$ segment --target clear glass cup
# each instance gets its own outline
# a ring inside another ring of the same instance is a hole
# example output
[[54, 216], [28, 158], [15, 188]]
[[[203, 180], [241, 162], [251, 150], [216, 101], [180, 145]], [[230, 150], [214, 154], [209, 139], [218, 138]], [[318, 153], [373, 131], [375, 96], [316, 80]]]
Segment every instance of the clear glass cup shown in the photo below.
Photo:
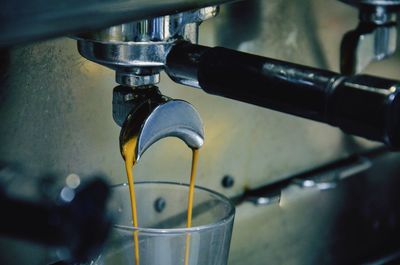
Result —
[[[187, 212], [187, 204], [189, 188], [186, 184], [163, 182], [141, 182], [135, 184], [139, 228], [133, 228], [130, 206], [129, 189], [126, 184], [119, 185], [113, 188], [113, 197], [111, 206], [116, 215], [117, 221], [109, 240], [102, 254], [91, 264], [102, 265], [135, 265], [134, 244], [134, 232], [138, 233], [139, 243], [139, 251], [140, 265], [227, 265], [235, 209], [231, 202], [226, 197], [208, 189], [195, 187], [192, 220], [192, 228], [186, 228]], [[188, 248], [188, 254], [184, 254]]]

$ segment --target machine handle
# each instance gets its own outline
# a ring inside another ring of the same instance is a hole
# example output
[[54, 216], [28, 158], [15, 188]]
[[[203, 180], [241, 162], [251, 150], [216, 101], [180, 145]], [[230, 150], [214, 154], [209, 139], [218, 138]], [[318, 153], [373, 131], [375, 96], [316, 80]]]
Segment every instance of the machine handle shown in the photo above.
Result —
[[174, 81], [202, 88], [205, 92], [245, 102], [278, 111], [325, 123], [339, 127], [348, 133], [383, 142], [392, 149], [400, 149], [400, 124], [399, 81], [365, 75], [347, 76], [328, 71], [258, 56], [219, 47], [213, 48], [182, 42], [173, 47], [167, 57], [166, 68], [168, 74]]
[[111, 226], [111, 219], [106, 212], [106, 205], [110, 192], [109, 186], [101, 178], [97, 178], [92, 181], [76, 192], [72, 201], [63, 204], [51, 203], [37, 203], [10, 197], [0, 189], [0, 208], [3, 214], [0, 220], [0, 236], [7, 236], [21, 239], [56, 247], [62, 247], [69, 251], [64, 258], [69, 262], [84, 261], [96, 255], [105, 241]]

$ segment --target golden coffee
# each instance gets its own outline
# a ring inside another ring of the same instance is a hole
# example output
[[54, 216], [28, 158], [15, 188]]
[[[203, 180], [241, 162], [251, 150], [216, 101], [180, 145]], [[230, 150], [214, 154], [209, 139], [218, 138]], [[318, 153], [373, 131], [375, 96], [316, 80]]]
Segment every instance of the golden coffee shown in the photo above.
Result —
[[[134, 227], [138, 227], [137, 209], [136, 204], [136, 198], [134, 186], [133, 167], [136, 161], [135, 148], [136, 150], [137, 137], [133, 137], [123, 145], [122, 153], [124, 157], [125, 161], [125, 166], [128, 180], [130, 196], [131, 204], [131, 209], [133, 224]], [[138, 232], [136, 229], [134, 232], [134, 244], [135, 264], [139, 265], [139, 247]]]
[[[137, 136], [134, 136], [125, 143], [122, 148], [122, 153], [125, 160], [125, 165], [128, 181], [130, 194], [131, 204], [131, 208], [133, 223], [133, 227], [138, 227], [138, 222], [135, 191], [134, 184], [133, 168], [136, 162], [136, 157], [135, 153], [137, 141]], [[192, 160], [190, 182], [188, 199], [187, 216], [187, 220], [186, 227], [189, 228], [191, 227], [192, 219], [192, 211], [194, 195], [194, 186], [199, 154], [199, 149], [192, 149]], [[135, 264], [139, 265], [139, 249], [138, 230], [134, 230], [134, 246]], [[190, 241], [190, 237], [188, 234], [186, 238], [185, 255], [185, 265], [188, 265], [189, 257]]]
[[[199, 149], [192, 149], [192, 160], [191, 171], [190, 182], [188, 199], [187, 216], [187, 223], [185, 227], [190, 228], [192, 224], [192, 210], [193, 206], [194, 190], [195, 179], [197, 171], [197, 167], [199, 154]], [[185, 251], [185, 265], [188, 265], [189, 258], [190, 242], [190, 235], [188, 234], [186, 238]]]

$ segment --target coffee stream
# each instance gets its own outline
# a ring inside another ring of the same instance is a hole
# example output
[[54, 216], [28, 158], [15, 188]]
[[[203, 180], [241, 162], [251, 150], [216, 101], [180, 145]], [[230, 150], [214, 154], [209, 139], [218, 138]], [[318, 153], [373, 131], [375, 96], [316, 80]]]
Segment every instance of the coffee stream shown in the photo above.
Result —
[[[133, 226], [137, 228], [138, 226], [137, 210], [136, 203], [136, 198], [134, 186], [133, 167], [135, 165], [136, 159], [135, 151], [137, 142], [137, 137], [134, 137], [129, 140], [123, 145], [123, 154], [125, 161], [125, 166], [128, 180], [130, 196], [131, 204], [131, 210], [133, 222]], [[139, 265], [139, 249], [138, 230], [134, 230], [134, 243], [135, 265]]]
[[[198, 159], [199, 155], [199, 149], [192, 149], [192, 160], [191, 171], [190, 182], [188, 199], [187, 218], [187, 223], [185, 227], [190, 228], [192, 224], [192, 210], [193, 206], [194, 190], [195, 179], [197, 170]], [[190, 236], [188, 233], [186, 237], [185, 252], [185, 265], [188, 265], [189, 260], [190, 242]]]
[[[135, 153], [137, 141], [137, 136], [135, 136], [130, 139], [123, 145], [122, 152], [123, 156], [125, 160], [125, 166], [128, 180], [130, 195], [133, 224], [134, 227], [139, 228], [138, 223], [137, 210], [135, 190], [134, 185], [133, 168], [136, 162], [136, 157]], [[199, 153], [199, 149], [192, 149], [192, 160], [190, 182], [188, 200], [187, 216], [187, 220], [186, 227], [190, 229], [192, 222], [192, 212], [194, 193], [194, 187], [197, 168]], [[134, 246], [135, 264], [139, 265], [139, 247], [138, 230], [134, 230]], [[189, 260], [190, 244], [190, 236], [188, 233], [186, 237], [185, 250], [185, 255], [184, 264], [188, 265]]]

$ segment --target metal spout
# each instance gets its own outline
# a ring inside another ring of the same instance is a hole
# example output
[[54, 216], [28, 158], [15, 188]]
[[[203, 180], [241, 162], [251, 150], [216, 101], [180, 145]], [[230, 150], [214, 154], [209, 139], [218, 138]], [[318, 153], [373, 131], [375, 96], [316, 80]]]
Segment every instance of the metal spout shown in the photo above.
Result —
[[157, 141], [167, 137], [176, 137], [182, 140], [189, 147], [193, 149], [198, 149], [203, 145], [204, 139], [204, 133], [203, 124], [199, 114], [195, 108], [186, 101], [168, 98], [160, 94], [156, 88], [152, 86], [152, 90], [156, 89], [156, 93], [147, 97], [143, 97], [140, 101], [136, 103], [131, 112], [127, 115], [126, 119], [121, 128], [120, 141], [120, 149], [122, 154], [123, 147], [131, 138], [136, 138], [135, 160], [138, 161], [146, 150]]
[[380, 61], [391, 56], [396, 52], [398, 35], [398, 14], [400, 10], [400, 0], [339, 0], [345, 3], [349, 4], [358, 8], [360, 13], [359, 18], [360, 22], [356, 29], [350, 31], [345, 34], [342, 40], [341, 46], [340, 65], [341, 74], [352, 75], [362, 72], [371, 62]]

